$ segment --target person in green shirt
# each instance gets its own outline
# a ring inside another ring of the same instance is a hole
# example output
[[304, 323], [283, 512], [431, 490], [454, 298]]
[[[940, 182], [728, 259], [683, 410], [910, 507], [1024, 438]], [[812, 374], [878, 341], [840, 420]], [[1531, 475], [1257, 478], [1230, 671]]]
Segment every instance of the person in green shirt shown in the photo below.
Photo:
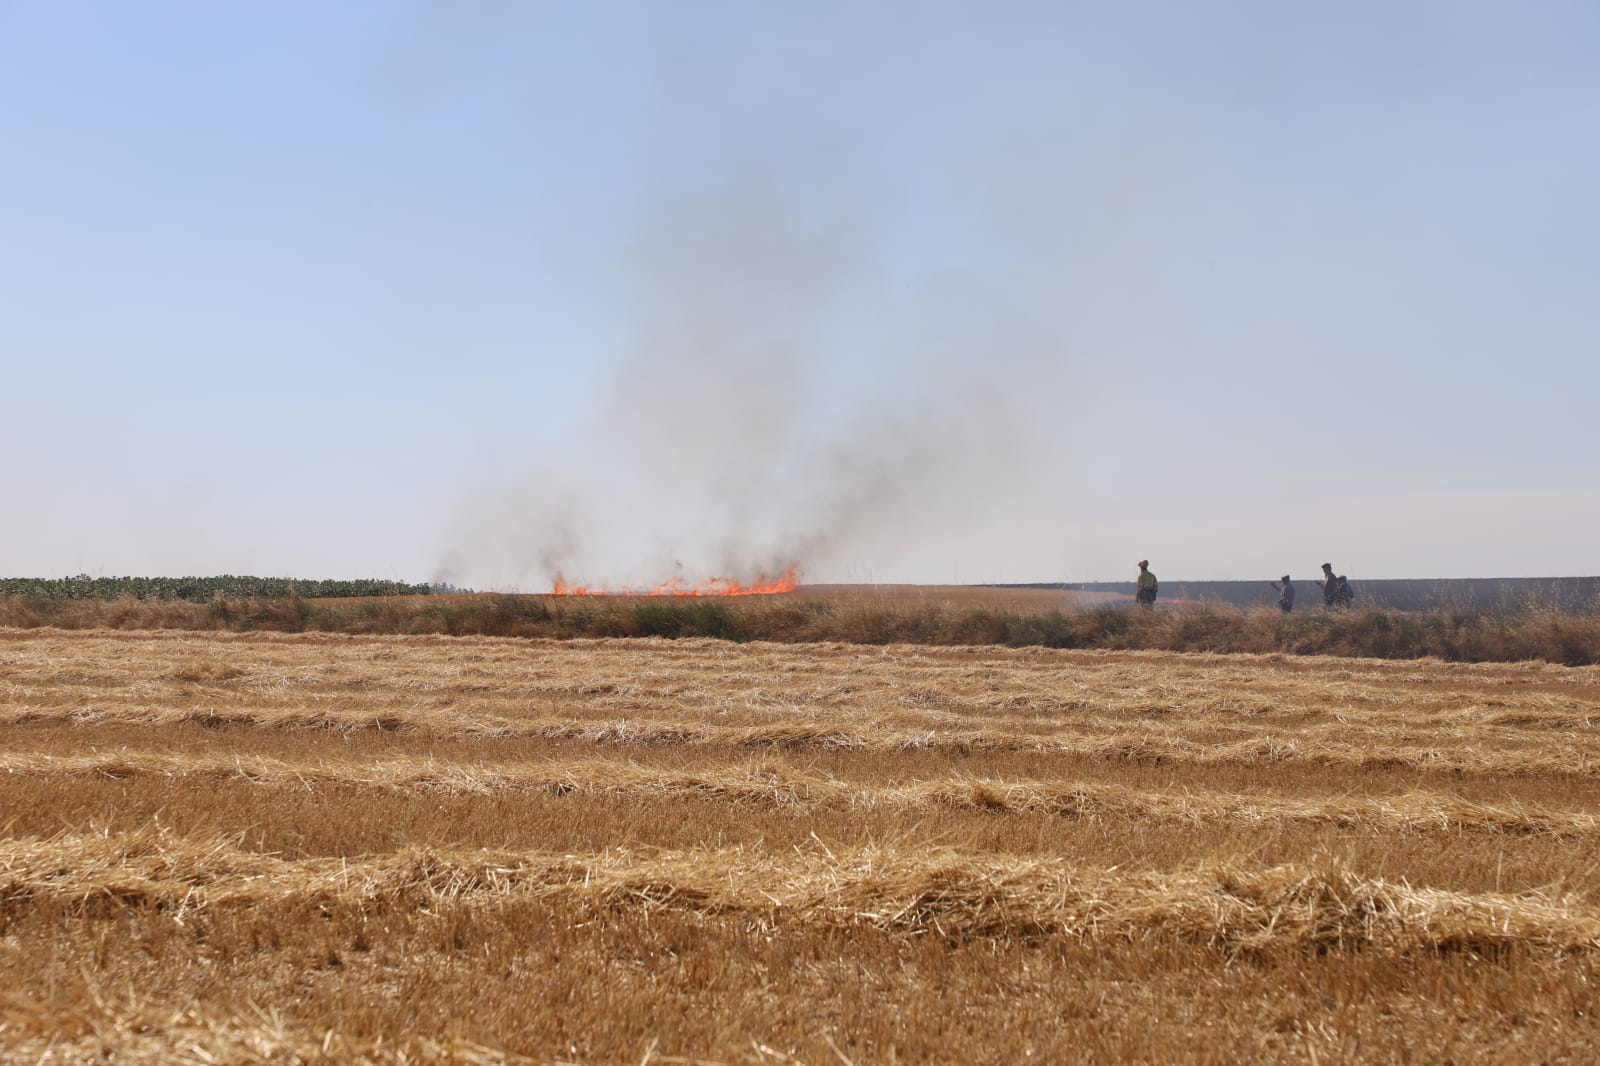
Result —
[[1156, 576], [1148, 569], [1149, 565], [1148, 560], [1139, 561], [1140, 573], [1137, 580], [1136, 603], [1145, 610], [1153, 610], [1158, 591], [1158, 582]]

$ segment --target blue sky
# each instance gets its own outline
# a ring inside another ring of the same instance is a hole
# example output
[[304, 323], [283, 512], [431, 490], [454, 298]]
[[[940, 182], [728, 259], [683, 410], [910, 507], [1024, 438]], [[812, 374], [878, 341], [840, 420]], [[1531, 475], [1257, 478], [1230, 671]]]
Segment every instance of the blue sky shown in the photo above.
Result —
[[431, 579], [534, 591], [552, 577], [619, 583], [754, 572], [796, 561], [814, 581], [1088, 580], [1127, 577], [1142, 556], [1165, 578], [1309, 575], [1326, 558], [1355, 578], [1596, 573], [1600, 235], [1600, 16], [1591, 4], [679, 4], [551, 3], [132, 4], [0, 1], [0, 364], [7, 400], [0, 450], [8, 515], [0, 563], [5, 574], [238, 572]]

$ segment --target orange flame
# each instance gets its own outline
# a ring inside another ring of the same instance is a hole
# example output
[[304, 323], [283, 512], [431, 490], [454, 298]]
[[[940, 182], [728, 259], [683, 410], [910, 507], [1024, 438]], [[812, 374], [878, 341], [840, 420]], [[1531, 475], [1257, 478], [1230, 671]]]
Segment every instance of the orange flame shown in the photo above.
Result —
[[800, 574], [798, 567], [792, 565], [777, 577], [762, 575], [747, 584], [732, 578], [714, 577], [691, 587], [680, 575], [652, 588], [615, 588], [570, 584], [559, 574], [555, 577], [551, 594], [561, 596], [670, 596], [693, 597], [761, 595], [791, 592], [798, 587]]

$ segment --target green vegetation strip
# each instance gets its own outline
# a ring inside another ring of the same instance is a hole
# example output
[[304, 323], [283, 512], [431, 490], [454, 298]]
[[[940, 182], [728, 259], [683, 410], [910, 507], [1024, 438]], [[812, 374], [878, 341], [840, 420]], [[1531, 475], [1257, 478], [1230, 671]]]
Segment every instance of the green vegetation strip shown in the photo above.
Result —
[[310, 580], [227, 575], [211, 577], [96, 577], [80, 576], [55, 579], [25, 578], [0, 578], [0, 595], [55, 600], [108, 600], [127, 599], [165, 601], [206, 602], [218, 599], [288, 598], [291, 594], [313, 598], [365, 597], [430, 594], [433, 586], [377, 579], [334, 580]]

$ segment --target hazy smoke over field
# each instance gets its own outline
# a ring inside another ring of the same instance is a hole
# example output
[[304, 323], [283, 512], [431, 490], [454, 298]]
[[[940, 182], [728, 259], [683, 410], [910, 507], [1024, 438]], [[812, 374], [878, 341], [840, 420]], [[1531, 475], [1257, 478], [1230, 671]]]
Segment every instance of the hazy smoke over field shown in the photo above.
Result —
[[[715, 158], [680, 158], [673, 146], [627, 206], [626, 236], [600, 273], [610, 335], [598, 342], [592, 388], [540, 398], [529, 418], [556, 422], [551, 446], [534, 457], [507, 457], [503, 481], [488, 476], [451, 533], [439, 576], [505, 587], [542, 588], [558, 573], [578, 582], [626, 586], [714, 575], [745, 579], [798, 564], [810, 580], [976, 580], [1000, 575], [1017, 525], [1033, 522], [1032, 577], [1053, 575], [1039, 549], [1073, 450], [1065, 429], [1084, 362], [1075, 353], [1094, 348], [1103, 374], [1145, 343], [1166, 238], [1185, 212], [1146, 126], [1134, 134], [991, 124], [967, 114], [964, 133], [914, 159], [830, 156], [822, 133], [814, 154], [795, 147], [803, 131], [774, 149], [731, 152], [720, 132], [694, 142], [718, 146]], [[1070, 156], [1050, 145], [1074, 142]]]
[[963, 531], [994, 511], [1046, 490], [1038, 479], [1061, 461], [1047, 430], [1060, 419], [1067, 358], [1040, 286], [1029, 287], [1025, 265], [1013, 255], [1001, 278], [962, 272], [897, 280], [886, 276], [870, 205], [840, 198], [821, 216], [789, 204], [777, 184], [753, 173], [710, 189], [666, 195], [650, 207], [623, 271], [624, 348], [554, 456], [542, 458], [495, 506], [479, 513], [479, 535], [459, 550], [467, 560], [486, 549], [498, 553], [499, 582], [539, 588], [558, 572], [581, 581], [628, 584], [664, 580], [679, 563], [690, 580], [716, 574], [744, 578], [798, 564], [814, 578], [868, 578], [905, 546], [932, 540], [958, 552]]

